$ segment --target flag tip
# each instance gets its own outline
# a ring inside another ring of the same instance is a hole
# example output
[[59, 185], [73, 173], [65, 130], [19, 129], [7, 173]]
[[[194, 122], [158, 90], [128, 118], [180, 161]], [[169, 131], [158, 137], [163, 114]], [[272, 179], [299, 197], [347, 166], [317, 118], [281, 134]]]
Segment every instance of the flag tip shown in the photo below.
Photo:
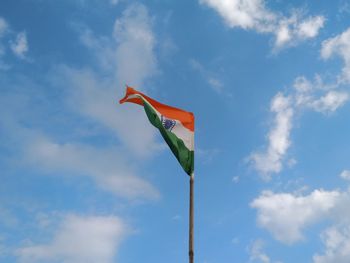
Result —
[[127, 96], [127, 91], [129, 88], [129, 87], [126, 83], [125, 85], [126, 89], [126, 93], [124, 97], [123, 98], [119, 100], [119, 104], [123, 104], [126, 100]]

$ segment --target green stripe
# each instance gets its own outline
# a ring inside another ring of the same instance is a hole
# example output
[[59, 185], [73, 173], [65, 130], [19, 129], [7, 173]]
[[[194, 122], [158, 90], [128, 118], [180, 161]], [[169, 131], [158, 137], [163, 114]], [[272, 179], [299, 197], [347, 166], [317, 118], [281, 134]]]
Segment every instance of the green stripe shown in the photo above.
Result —
[[160, 132], [162, 136], [179, 162], [187, 174], [190, 175], [194, 172], [194, 151], [190, 151], [185, 145], [184, 142], [171, 132], [167, 131], [163, 126], [157, 114], [147, 101], [143, 100], [144, 102], [144, 108], [147, 116], [152, 125], [156, 127]]

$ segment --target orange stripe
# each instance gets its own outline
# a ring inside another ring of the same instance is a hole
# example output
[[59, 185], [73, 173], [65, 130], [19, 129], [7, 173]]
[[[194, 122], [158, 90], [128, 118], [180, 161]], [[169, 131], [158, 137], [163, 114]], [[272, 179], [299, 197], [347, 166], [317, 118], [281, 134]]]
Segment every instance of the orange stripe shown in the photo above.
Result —
[[159, 113], [170, 119], [176, 119], [180, 121], [183, 125], [183, 126], [192, 131], [194, 131], [194, 117], [193, 113], [189, 112], [173, 107], [163, 104], [151, 98], [136, 90], [132, 88], [127, 86], [126, 93], [125, 97], [119, 101], [121, 104], [125, 102], [129, 102], [141, 105], [143, 106], [143, 102], [142, 99], [138, 98], [127, 98], [131, 95], [138, 94], [145, 98]]

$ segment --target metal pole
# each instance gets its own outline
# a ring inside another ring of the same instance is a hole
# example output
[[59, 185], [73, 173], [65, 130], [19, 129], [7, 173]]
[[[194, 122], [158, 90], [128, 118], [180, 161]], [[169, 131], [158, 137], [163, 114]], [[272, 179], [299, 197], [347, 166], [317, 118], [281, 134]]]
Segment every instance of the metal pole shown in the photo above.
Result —
[[189, 263], [194, 263], [194, 259], [193, 240], [193, 235], [194, 217], [194, 207], [193, 203], [194, 179], [194, 174], [191, 174], [190, 179], [190, 193], [189, 220]]

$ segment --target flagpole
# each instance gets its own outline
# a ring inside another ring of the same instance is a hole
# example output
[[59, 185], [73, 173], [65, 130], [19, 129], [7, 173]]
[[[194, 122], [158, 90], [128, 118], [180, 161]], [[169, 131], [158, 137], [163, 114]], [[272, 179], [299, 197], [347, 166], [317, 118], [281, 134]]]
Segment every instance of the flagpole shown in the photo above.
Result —
[[189, 263], [194, 263], [194, 254], [193, 240], [194, 216], [194, 204], [193, 200], [194, 184], [194, 175], [193, 172], [190, 176], [190, 194], [189, 213]]

